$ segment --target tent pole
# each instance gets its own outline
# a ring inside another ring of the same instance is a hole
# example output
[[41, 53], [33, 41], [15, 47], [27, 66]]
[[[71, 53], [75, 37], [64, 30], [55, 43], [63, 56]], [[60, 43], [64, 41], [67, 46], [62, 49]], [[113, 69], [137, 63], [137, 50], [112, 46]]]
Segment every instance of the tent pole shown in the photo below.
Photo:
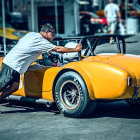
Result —
[[58, 15], [57, 4], [57, 0], [55, 0], [55, 18], [56, 30], [56, 36], [58, 36]]
[[6, 43], [5, 30], [5, 0], [2, 0], [2, 22], [3, 28], [2, 26], [3, 30], [3, 37], [4, 51], [4, 57], [6, 54]]
[[31, 0], [31, 21], [32, 27], [32, 31], [34, 31], [34, 0]]

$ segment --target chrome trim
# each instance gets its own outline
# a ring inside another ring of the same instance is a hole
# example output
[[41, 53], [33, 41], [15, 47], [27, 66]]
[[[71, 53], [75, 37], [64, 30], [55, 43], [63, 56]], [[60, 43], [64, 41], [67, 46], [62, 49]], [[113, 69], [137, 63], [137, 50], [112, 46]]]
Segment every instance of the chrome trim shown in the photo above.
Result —
[[47, 108], [48, 107], [51, 107], [52, 106], [54, 102], [50, 100], [46, 99], [38, 98], [30, 97], [26, 97], [14, 95], [11, 95], [9, 96], [5, 99], [12, 100], [21, 101], [25, 102], [29, 102], [41, 104], [45, 104]]
[[132, 83], [132, 79], [133, 78], [129, 77], [127, 79], [127, 84], [129, 87]]

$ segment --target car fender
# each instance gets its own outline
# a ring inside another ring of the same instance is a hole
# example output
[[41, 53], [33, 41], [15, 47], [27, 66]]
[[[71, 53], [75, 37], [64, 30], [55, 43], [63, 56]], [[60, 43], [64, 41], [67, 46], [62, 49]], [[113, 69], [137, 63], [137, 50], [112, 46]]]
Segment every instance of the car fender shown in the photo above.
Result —
[[56, 78], [57, 80], [58, 76], [57, 76], [59, 72], [64, 68], [62, 67], [51, 67], [53, 68], [49, 68], [45, 71], [43, 79], [42, 90], [42, 98], [44, 99], [48, 99], [54, 101], [53, 94], [53, 86]]
[[74, 70], [78, 72], [83, 78], [87, 86], [90, 98], [90, 99], [94, 100], [95, 98], [104, 99], [111, 99], [118, 98], [124, 94], [128, 86], [127, 83], [127, 78], [131, 76], [130, 75], [127, 71], [120, 67], [118, 67], [113, 65], [100, 62], [83, 62], [79, 61], [81, 62], [74, 62], [69, 64], [65, 66], [65, 68], [69, 68]]

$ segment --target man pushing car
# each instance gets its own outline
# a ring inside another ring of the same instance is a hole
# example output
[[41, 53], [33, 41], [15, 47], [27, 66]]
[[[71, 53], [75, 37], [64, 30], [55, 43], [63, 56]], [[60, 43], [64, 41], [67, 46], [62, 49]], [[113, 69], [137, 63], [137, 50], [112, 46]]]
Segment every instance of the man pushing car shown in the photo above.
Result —
[[50, 42], [54, 39], [55, 35], [55, 30], [53, 26], [49, 24], [46, 24], [42, 26], [40, 33], [32, 32], [27, 33], [23, 38], [21, 38], [15, 47], [7, 54], [3, 60], [0, 73], [0, 101], [4, 98], [8, 96], [17, 90], [18, 90], [20, 78], [20, 75], [25, 73], [30, 65], [31, 64], [36, 61], [39, 56], [43, 53], [50, 51], [53, 51], [61, 53], [77, 52], [81, 51], [83, 45], [79, 44], [74, 48], [66, 48], [62, 46], [56, 46]]

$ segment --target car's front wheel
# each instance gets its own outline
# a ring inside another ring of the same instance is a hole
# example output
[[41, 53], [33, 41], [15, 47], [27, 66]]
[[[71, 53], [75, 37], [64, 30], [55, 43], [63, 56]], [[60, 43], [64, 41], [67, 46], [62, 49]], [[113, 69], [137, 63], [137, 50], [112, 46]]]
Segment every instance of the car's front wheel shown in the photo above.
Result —
[[72, 117], [81, 117], [87, 115], [92, 112], [95, 108], [96, 104], [96, 101], [92, 101], [90, 100], [88, 91], [85, 83], [83, 79], [78, 73], [74, 72], [67, 72], [63, 74], [62, 74], [58, 80], [55, 87], [55, 98], [56, 104], [59, 109], [65, 116]]

